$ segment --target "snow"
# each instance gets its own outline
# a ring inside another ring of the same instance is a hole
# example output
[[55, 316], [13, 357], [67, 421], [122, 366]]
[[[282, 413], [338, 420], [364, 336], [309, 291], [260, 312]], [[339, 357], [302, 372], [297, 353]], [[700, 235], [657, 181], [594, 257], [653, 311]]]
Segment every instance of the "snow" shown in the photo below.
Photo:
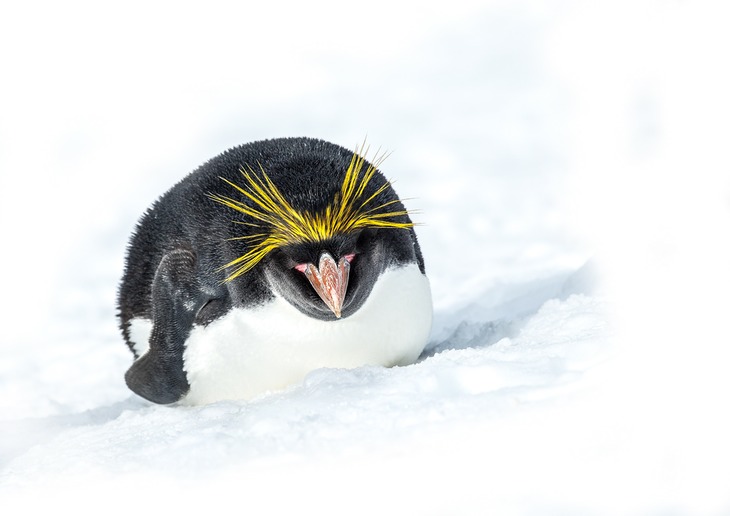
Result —
[[[724, 71], [727, 7], [709, 2], [556, 3], [455, 1], [439, 12], [412, 3], [375, 1], [354, 13], [333, 2], [271, 3], [254, 8], [214, 1], [199, 10], [165, 2], [127, 5], [122, 11], [83, 2], [7, 5], [0, 20], [3, 78], [0, 93], [0, 227], [3, 239], [0, 280], [0, 499], [4, 512], [28, 515], [67, 506], [80, 514], [166, 511], [351, 514], [727, 514], [730, 510], [730, 434], [727, 313], [730, 270], [729, 80]], [[251, 400], [194, 406], [153, 406], [129, 393], [122, 378], [132, 359], [116, 328], [114, 301], [128, 234], [149, 203], [186, 173], [228, 147], [258, 138], [313, 135], [350, 147], [367, 140], [393, 152], [382, 167], [415, 216], [434, 296], [434, 325], [427, 350], [419, 363], [399, 368], [317, 369], [298, 385]]]

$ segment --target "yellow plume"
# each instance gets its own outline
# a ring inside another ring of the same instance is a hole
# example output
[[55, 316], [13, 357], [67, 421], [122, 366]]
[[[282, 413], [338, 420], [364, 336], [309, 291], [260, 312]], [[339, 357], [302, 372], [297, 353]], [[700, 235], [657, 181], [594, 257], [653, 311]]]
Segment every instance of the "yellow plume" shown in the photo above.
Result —
[[361, 149], [356, 148], [343, 180], [340, 190], [324, 211], [314, 213], [296, 210], [284, 197], [259, 163], [259, 174], [249, 164], [240, 169], [245, 185], [240, 186], [224, 178], [220, 178], [247, 199], [247, 203], [226, 196], [207, 194], [211, 199], [250, 217], [254, 222], [236, 222], [243, 225], [259, 228], [254, 234], [234, 238], [230, 240], [243, 240], [249, 244], [247, 251], [239, 257], [223, 266], [220, 270], [235, 267], [225, 280], [230, 281], [249, 271], [274, 249], [294, 243], [321, 242], [338, 234], [342, 234], [365, 228], [410, 228], [414, 224], [410, 222], [396, 222], [390, 219], [409, 214], [406, 210], [390, 211], [386, 209], [400, 201], [396, 199], [368, 208], [368, 204], [392, 186], [388, 181], [365, 199], [365, 189], [386, 156], [376, 156], [363, 173], [367, 150], [360, 156]]

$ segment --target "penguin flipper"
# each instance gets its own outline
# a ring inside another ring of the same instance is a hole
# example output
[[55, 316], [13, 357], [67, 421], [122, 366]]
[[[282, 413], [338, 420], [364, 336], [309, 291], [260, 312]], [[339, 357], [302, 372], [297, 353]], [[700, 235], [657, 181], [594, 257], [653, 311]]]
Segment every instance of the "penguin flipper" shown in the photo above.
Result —
[[153, 325], [149, 340], [149, 350], [133, 363], [125, 375], [126, 384], [135, 393], [155, 403], [164, 404], [174, 403], [179, 400], [188, 392], [190, 387], [183, 366], [184, 344], [189, 335], [198, 310], [205, 304], [206, 300], [200, 289], [195, 270], [196, 258], [194, 253], [186, 249], [176, 249], [164, 255], [157, 268], [154, 278], [151, 292]]

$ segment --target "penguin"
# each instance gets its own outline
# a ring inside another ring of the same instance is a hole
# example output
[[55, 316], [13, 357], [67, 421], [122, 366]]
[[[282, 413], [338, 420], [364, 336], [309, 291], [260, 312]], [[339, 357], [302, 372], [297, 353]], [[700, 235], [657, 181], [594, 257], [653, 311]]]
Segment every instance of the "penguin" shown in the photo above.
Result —
[[410, 216], [391, 184], [380, 171], [383, 155], [368, 161], [365, 145], [350, 151], [333, 143], [311, 138], [278, 138], [243, 144], [214, 157], [175, 184], [143, 214], [130, 238], [118, 294], [118, 316], [121, 333], [135, 359], [125, 374], [126, 385], [136, 394], [154, 403], [206, 404], [222, 400], [247, 400], [300, 383], [309, 372], [321, 368], [352, 368], [367, 365], [392, 367], [413, 364], [422, 352], [430, 334], [432, 315], [431, 293], [421, 251]]

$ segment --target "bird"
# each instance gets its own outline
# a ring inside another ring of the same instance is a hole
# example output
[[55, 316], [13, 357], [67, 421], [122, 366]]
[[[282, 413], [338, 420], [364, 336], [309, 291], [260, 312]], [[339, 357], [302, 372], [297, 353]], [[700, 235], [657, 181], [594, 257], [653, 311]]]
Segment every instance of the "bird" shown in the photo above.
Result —
[[310, 372], [323, 368], [354, 368], [362, 366], [403, 366], [415, 363], [427, 344], [432, 322], [431, 291], [413, 221], [407, 209], [379, 168], [387, 156], [378, 152], [371, 160], [365, 143], [350, 150], [333, 143], [307, 136], [259, 140], [232, 148], [202, 164], [159, 197], [140, 218], [129, 240], [117, 297], [119, 328], [134, 357], [124, 379], [132, 392], [156, 404], [200, 405], [226, 400], [248, 400], [300, 384]]

